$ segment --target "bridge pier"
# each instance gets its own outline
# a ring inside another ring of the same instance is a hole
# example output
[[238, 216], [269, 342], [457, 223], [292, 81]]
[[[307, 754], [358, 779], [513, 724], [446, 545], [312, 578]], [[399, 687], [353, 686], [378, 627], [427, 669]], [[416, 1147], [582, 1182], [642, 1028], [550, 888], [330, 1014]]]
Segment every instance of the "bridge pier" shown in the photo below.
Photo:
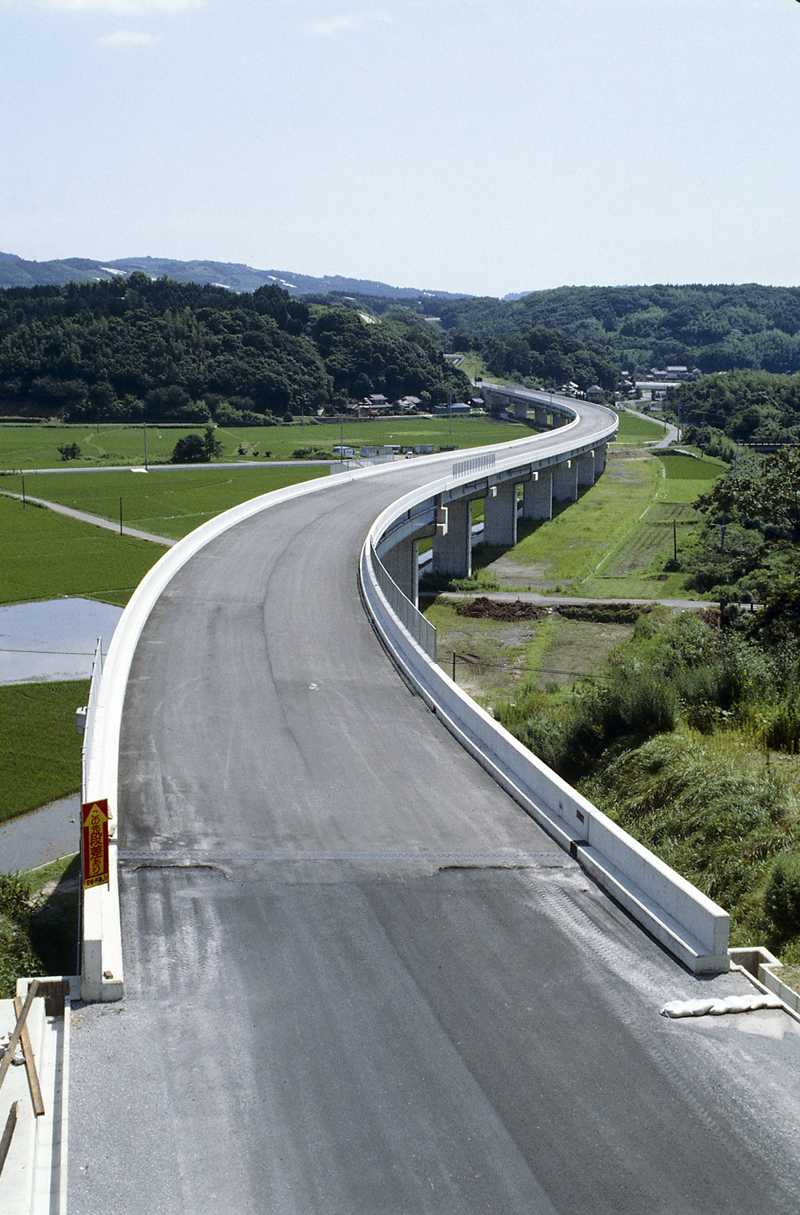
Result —
[[433, 553], [432, 568], [433, 574], [448, 578], [470, 578], [472, 573], [471, 524], [470, 503], [466, 498], [448, 503], [447, 531], [445, 535], [434, 534], [432, 548]]
[[579, 456], [576, 462], [578, 470], [578, 484], [579, 488], [591, 487], [594, 483], [596, 479], [595, 472], [595, 461], [594, 452], [588, 452]]
[[595, 479], [596, 481], [605, 469], [607, 462], [607, 446], [602, 445], [594, 450], [595, 461], [594, 462]]
[[522, 509], [522, 518], [526, 520], [552, 520], [553, 484], [552, 470], [548, 468], [533, 473], [531, 480], [524, 483]]
[[555, 466], [553, 481], [553, 496], [555, 501], [562, 502], [573, 502], [577, 500], [578, 494], [578, 461], [573, 458]]
[[523, 420], [527, 420], [528, 417], [529, 407], [527, 403], [522, 401], [515, 401], [513, 407], [513, 411], [515, 416]]
[[487, 496], [485, 500], [485, 508], [483, 542], [498, 547], [511, 547], [517, 543], [517, 536], [516, 483], [506, 482], [495, 486], [496, 496]]
[[418, 591], [418, 581], [417, 541], [413, 539], [405, 539], [391, 549], [383, 556], [382, 561], [387, 571], [393, 580], [406, 597], [417, 607], [419, 602]]
[[547, 409], [545, 407], [535, 406], [535, 423], [537, 427], [544, 430], [549, 429], [550, 423]]

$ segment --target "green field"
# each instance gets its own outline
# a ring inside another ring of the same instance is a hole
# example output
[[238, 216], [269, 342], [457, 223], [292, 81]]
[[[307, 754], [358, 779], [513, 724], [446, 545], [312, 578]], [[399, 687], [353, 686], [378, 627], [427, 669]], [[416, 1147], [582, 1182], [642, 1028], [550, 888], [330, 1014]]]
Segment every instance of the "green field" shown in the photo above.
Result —
[[0, 753], [0, 822], [76, 791], [80, 786], [81, 739], [74, 727], [74, 715], [77, 707], [86, 703], [89, 687], [88, 680], [59, 682], [19, 684], [0, 687], [0, 737], [4, 741]]
[[[340, 429], [338, 423], [313, 423], [257, 427], [218, 428], [216, 433], [223, 446], [222, 461], [257, 459], [290, 459], [295, 448], [313, 447], [329, 451], [342, 440], [350, 446], [394, 444], [469, 447], [521, 438], [530, 433], [526, 426], [483, 418], [410, 418], [349, 421]], [[80, 461], [70, 461], [69, 466], [94, 465], [144, 465], [144, 431], [142, 426], [112, 425], [0, 424], [0, 470], [57, 467], [62, 463], [56, 447], [65, 443], [77, 443], [83, 452]], [[199, 423], [193, 426], [147, 426], [148, 460], [154, 463], [168, 463], [177, 439], [191, 433], [202, 433], [203, 425]]]
[[664, 572], [664, 563], [672, 556], [673, 519], [677, 526], [679, 555], [698, 518], [690, 505], [705, 488], [709, 488], [725, 467], [718, 460], [622, 453], [611, 455], [605, 474], [575, 503], [557, 506], [553, 520], [542, 524], [520, 525], [520, 542], [512, 549], [500, 553], [481, 547], [475, 550], [474, 565], [478, 582], [506, 590], [521, 589], [595, 597], [633, 598], [698, 597], [686, 589], [686, 576], [682, 571]]
[[[121, 498], [124, 525], [173, 538], [180, 538], [210, 518], [243, 501], [280, 488], [329, 474], [326, 467], [278, 467], [221, 469], [205, 466], [195, 471], [184, 471], [137, 473], [128, 472], [88, 473], [78, 475], [42, 474], [26, 478], [26, 493], [114, 520], [118, 520]], [[19, 493], [19, 479], [5, 478], [0, 481], [0, 490], [7, 488]]]
[[19, 503], [0, 496], [0, 604], [71, 595], [79, 595], [121, 605], [126, 603], [139, 581], [164, 551], [159, 545], [127, 537], [119, 537], [108, 531], [29, 506], [25, 510]]
[[665, 432], [664, 426], [659, 423], [641, 418], [623, 410], [619, 414], [619, 429], [614, 441], [620, 445], [639, 446], [664, 438]]

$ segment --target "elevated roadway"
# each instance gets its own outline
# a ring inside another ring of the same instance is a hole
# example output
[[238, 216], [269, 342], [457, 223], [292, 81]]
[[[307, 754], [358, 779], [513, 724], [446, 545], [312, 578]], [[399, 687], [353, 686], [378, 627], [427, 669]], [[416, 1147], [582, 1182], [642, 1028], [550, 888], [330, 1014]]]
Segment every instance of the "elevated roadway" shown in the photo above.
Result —
[[[73, 1214], [236, 1211], [246, 1215], [523, 1215], [560, 1213], [796, 1212], [799, 1195], [796, 1164], [798, 1026], [779, 1011], [675, 1023], [658, 1016], [669, 998], [744, 990], [740, 976], [694, 979], [640, 931], [472, 760], [408, 689], [378, 643], [359, 601], [356, 564], [366, 532], [381, 508], [437, 475], [437, 463], [410, 461], [369, 479], [340, 480], [241, 522], [191, 558], [158, 601], [138, 644], [126, 694], [120, 750], [120, 883], [126, 975], [124, 1004], [87, 1006], [73, 1019], [70, 1202]], [[590, 440], [604, 424], [602, 410], [584, 407], [573, 438]], [[563, 442], [556, 431], [530, 439], [531, 452]]]

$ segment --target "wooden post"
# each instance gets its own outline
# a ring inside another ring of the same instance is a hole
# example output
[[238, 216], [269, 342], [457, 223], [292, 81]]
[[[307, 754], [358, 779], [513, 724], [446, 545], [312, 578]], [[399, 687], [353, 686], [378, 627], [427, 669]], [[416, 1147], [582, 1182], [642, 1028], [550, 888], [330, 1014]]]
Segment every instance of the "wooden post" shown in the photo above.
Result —
[[0, 1087], [1, 1087], [10, 1066], [25, 1025], [32, 1003], [38, 992], [38, 980], [33, 980], [29, 985], [25, 1002], [20, 1013], [17, 1018], [17, 1022], [4, 1055], [0, 1063]]
[[[43, 1115], [45, 1110], [34, 1057], [27, 1026], [23, 1024], [20, 1037], [34, 1113], [36, 1117]], [[16, 1016], [19, 1021], [22, 1010], [22, 1003], [19, 998], [15, 997], [13, 1003]]]
[[1, 1175], [13, 1136], [17, 1121], [19, 1101], [14, 1101], [10, 1107], [6, 1121], [5, 1127], [0, 1138], [0, 1173]]

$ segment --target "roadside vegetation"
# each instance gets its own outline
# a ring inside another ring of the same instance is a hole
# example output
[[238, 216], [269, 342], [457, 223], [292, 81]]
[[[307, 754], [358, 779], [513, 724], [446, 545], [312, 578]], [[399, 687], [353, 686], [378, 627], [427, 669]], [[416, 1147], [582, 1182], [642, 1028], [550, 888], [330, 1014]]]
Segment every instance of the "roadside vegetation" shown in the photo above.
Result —
[[791, 961], [800, 962], [800, 652], [796, 636], [763, 633], [759, 616], [745, 618], [734, 627], [721, 628], [718, 616], [670, 615], [660, 609], [639, 618], [634, 635], [595, 670], [595, 680], [575, 683], [569, 690], [543, 692], [529, 683], [496, 711], [499, 720], [543, 760], [573, 783], [626, 829], [732, 913], [734, 943], [764, 942]]
[[76, 955], [79, 887], [79, 861], [77, 856], [67, 856], [35, 870], [0, 876], [0, 1000], [14, 997], [17, 977], [46, 974], [74, 974], [78, 968]]
[[[0, 821], [4, 821], [76, 791], [80, 785], [81, 738], [74, 726], [75, 709], [86, 703], [89, 687], [88, 680], [16, 684], [0, 686]], [[87, 669], [92, 661], [88, 656]]]

